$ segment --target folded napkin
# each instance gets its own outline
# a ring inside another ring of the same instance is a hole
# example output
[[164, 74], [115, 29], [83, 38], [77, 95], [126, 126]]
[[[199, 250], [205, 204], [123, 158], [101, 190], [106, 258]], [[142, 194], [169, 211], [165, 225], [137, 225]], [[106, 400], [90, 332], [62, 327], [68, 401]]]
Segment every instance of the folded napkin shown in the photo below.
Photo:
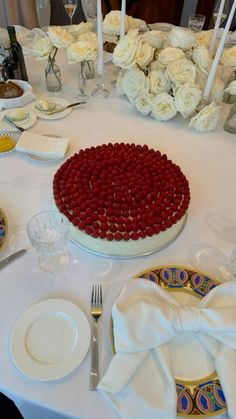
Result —
[[113, 307], [112, 313], [114, 328], [114, 337], [116, 352], [107, 371], [99, 384], [98, 389], [112, 404], [121, 418], [140, 419], [146, 418], [151, 419], [176, 419], [177, 402], [175, 381], [173, 371], [173, 361], [171, 356], [170, 343], [175, 334], [184, 331], [194, 332], [201, 343], [214, 359], [215, 366], [227, 403], [228, 414], [231, 419], [236, 419], [236, 399], [235, 395], [236, 375], [236, 281], [231, 281], [218, 286], [211, 290], [200, 302], [198, 307], [183, 306], [167, 291], [150, 281], [142, 279], [133, 279], [125, 285]]
[[21, 152], [28, 153], [32, 154], [36, 156], [50, 158], [62, 158], [66, 153], [68, 149], [69, 145], [69, 138], [57, 138], [44, 136], [36, 134], [29, 132], [23, 132], [15, 148], [17, 150]]

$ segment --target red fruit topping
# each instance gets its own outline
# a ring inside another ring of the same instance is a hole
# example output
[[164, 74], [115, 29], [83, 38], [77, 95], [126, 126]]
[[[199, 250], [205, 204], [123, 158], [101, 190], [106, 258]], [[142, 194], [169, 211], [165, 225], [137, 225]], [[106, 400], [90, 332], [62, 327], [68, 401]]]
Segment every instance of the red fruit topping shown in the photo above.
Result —
[[140, 145], [120, 143], [110, 143], [81, 150], [65, 162], [57, 171], [54, 177], [53, 186], [54, 201], [57, 207], [69, 220], [77, 228], [96, 238], [111, 240], [135, 240], [160, 233], [175, 224], [186, 213], [190, 200], [190, 191], [188, 182], [181, 169], [158, 150], [149, 149], [147, 145]]

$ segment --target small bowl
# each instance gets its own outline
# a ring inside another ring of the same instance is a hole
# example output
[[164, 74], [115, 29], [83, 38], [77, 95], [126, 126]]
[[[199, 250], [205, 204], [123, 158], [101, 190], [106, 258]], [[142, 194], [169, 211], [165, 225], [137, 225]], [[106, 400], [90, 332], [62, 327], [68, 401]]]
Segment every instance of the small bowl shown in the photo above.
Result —
[[38, 111], [43, 112], [47, 112], [52, 111], [56, 109], [56, 104], [52, 99], [48, 98], [45, 97], [40, 99], [35, 103], [35, 107]]
[[29, 112], [24, 110], [23, 108], [18, 108], [20, 109], [14, 109], [10, 111], [5, 114], [6, 119], [10, 121], [11, 122], [16, 123], [20, 122], [25, 121], [28, 119], [29, 119]]

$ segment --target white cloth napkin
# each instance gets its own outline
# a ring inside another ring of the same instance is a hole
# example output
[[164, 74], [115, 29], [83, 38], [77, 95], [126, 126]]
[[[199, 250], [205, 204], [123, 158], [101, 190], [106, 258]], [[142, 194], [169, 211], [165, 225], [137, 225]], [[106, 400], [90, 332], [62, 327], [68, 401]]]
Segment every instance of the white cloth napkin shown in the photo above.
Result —
[[173, 371], [173, 361], [171, 356], [170, 343], [175, 334], [184, 331], [195, 332], [198, 339], [214, 359], [215, 367], [227, 402], [228, 414], [231, 419], [236, 419], [236, 399], [235, 395], [236, 373], [236, 281], [231, 281], [220, 285], [211, 290], [200, 302], [198, 307], [181, 306], [172, 295], [158, 285], [143, 279], [133, 279], [125, 285], [113, 307], [112, 313], [114, 328], [114, 337], [116, 352], [107, 371], [99, 384], [98, 389], [112, 404], [121, 418], [140, 419], [146, 418], [151, 419], [176, 419], [176, 389]]
[[50, 158], [62, 158], [66, 153], [68, 149], [69, 145], [69, 138], [54, 138], [40, 135], [29, 132], [23, 132], [15, 148], [19, 151], [25, 153], [30, 153], [36, 156]]

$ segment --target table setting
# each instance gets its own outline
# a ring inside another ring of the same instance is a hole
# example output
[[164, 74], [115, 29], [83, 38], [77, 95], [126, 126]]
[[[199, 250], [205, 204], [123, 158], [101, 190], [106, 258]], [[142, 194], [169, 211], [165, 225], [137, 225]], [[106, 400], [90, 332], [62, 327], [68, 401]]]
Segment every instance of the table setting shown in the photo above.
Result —
[[[23, 94], [16, 98], [3, 100], [0, 115], [0, 265], [1, 290], [0, 390], [15, 403], [24, 418], [66, 419], [141, 418], [212, 417], [223, 419], [236, 418], [236, 409], [233, 391], [235, 376], [235, 251], [236, 235], [235, 200], [232, 184], [235, 174], [235, 134], [223, 127], [233, 104], [222, 101], [226, 89], [233, 98], [235, 86], [221, 81], [221, 65], [234, 70], [234, 46], [224, 47], [235, 8], [228, 12], [226, 29], [218, 31], [213, 56], [208, 51], [212, 38], [205, 31], [193, 32], [189, 29], [157, 24], [150, 29], [141, 20], [127, 17], [123, 0], [121, 10], [102, 21], [101, 6], [98, 0], [97, 19], [74, 26], [70, 10], [71, 25], [22, 32], [28, 49], [24, 56], [29, 79], [22, 87]], [[55, 60], [60, 72], [59, 85], [48, 83], [46, 68], [51, 70]], [[102, 49], [106, 36], [115, 37], [116, 45], [109, 61]], [[79, 70], [84, 61], [94, 63], [95, 76], [91, 78]], [[31, 93], [25, 103], [23, 98], [26, 91]], [[197, 81], [197, 74], [201, 76], [201, 88]]]

